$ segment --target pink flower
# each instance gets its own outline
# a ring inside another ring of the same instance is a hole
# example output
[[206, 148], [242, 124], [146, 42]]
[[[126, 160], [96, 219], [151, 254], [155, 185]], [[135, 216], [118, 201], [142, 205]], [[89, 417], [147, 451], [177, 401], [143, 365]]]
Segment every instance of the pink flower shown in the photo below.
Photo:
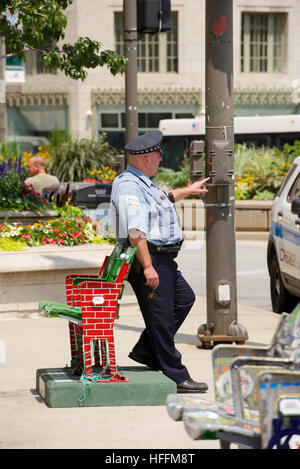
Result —
[[30, 238], [30, 235], [29, 234], [25, 234], [25, 233], [20, 237], [27, 240], [31, 239]]
[[78, 233], [77, 231], [74, 235], [74, 233], [70, 233], [70, 236], [74, 239], [75, 239], [82, 235], [82, 233], [80, 230]]

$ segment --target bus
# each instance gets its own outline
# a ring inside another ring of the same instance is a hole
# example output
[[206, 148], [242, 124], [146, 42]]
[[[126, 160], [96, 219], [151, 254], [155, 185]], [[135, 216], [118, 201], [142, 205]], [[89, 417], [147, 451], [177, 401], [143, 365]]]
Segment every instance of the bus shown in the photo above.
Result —
[[[234, 117], [234, 129], [235, 143], [243, 143], [248, 145], [274, 147], [282, 148], [285, 143], [293, 144], [295, 140], [300, 140], [300, 113], [295, 115], [257, 116], [240, 116]], [[177, 170], [187, 155], [188, 157], [190, 144], [192, 140], [205, 140], [205, 116], [200, 116], [195, 118], [183, 119], [165, 119], [159, 121], [159, 129], [164, 134], [163, 145], [164, 154], [163, 157], [163, 166]]]

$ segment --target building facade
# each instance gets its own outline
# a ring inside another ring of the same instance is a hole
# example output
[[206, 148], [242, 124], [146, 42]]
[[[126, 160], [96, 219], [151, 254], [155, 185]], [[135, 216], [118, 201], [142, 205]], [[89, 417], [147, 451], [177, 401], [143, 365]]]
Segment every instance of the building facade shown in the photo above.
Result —
[[[87, 79], [83, 82], [69, 79], [61, 72], [54, 73], [46, 69], [37, 53], [30, 51], [25, 64], [25, 84], [7, 83], [7, 119], [9, 136], [31, 141], [45, 138], [52, 129], [67, 130], [75, 137], [95, 137], [102, 132], [106, 132], [111, 143], [119, 147], [125, 143], [125, 75], [112, 76], [106, 67], [89, 70]], [[300, 0], [233, 0], [234, 62], [234, 94], [236, 115], [294, 114], [300, 111]], [[141, 36], [138, 42], [138, 87], [139, 131], [156, 130], [159, 119], [194, 116], [203, 113], [205, 101], [205, 0], [171, 0], [172, 14], [172, 32]], [[104, 48], [116, 50], [120, 53], [124, 52], [122, 15], [123, 0], [75, 0], [68, 10], [68, 24], [65, 37], [65, 42], [75, 42], [79, 36], [87, 36], [102, 43]]]

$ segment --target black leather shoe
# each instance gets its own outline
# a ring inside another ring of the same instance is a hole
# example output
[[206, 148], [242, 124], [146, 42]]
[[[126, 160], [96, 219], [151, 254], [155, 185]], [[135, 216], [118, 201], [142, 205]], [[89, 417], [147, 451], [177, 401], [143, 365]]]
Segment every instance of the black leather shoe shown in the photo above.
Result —
[[177, 385], [177, 392], [180, 393], [202, 393], [207, 391], [208, 387], [206, 383], [200, 383], [196, 382], [191, 379], [189, 379]]
[[157, 362], [154, 357], [149, 354], [149, 353], [141, 349], [137, 351], [133, 350], [129, 353], [128, 357], [137, 362], [141, 364], [145, 365], [154, 370], [157, 371], [159, 370], [159, 366]]

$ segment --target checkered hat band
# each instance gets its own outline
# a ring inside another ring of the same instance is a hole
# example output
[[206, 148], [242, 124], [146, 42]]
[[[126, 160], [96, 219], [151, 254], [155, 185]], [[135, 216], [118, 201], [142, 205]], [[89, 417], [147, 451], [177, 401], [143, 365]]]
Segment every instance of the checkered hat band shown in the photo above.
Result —
[[147, 149], [139, 150], [129, 150], [127, 151], [131, 154], [139, 155], [137, 154], [144, 154], [154, 152], [160, 152], [161, 150], [161, 145], [159, 144], [157, 145], [156, 145]]

